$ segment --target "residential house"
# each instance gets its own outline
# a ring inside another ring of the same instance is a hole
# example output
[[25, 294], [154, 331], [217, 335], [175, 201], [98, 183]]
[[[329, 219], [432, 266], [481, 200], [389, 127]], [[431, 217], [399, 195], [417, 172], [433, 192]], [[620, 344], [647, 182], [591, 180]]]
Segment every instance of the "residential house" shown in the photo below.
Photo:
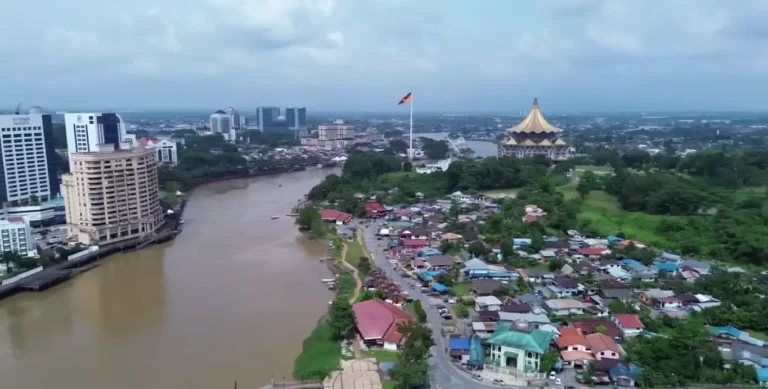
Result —
[[596, 265], [591, 262], [587, 261], [582, 261], [571, 265], [574, 270], [576, 274], [583, 276], [587, 276], [587, 275], [596, 273], [598, 269]]
[[609, 277], [605, 278], [599, 279], [598, 284], [599, 284], [601, 288], [627, 289], [630, 286], [612, 277]]
[[526, 238], [514, 238], [513, 241], [513, 246], [516, 248], [526, 246], [530, 246], [532, 242], [532, 239]]
[[399, 220], [404, 221], [411, 220], [412, 214], [413, 214], [412, 210], [408, 209], [396, 209], [391, 212], [391, 218], [394, 220]]
[[580, 314], [584, 313], [585, 304], [580, 301], [572, 299], [552, 299], [544, 302], [544, 307], [550, 314], [559, 315]]
[[343, 225], [347, 224], [352, 221], [353, 217], [352, 215], [336, 210], [326, 209], [319, 212], [322, 220], [327, 222], [332, 223], [339, 225]]
[[655, 262], [654, 265], [656, 269], [660, 272], [664, 272], [672, 274], [676, 273], [680, 270], [679, 269], [678, 265], [675, 263], [659, 262]]
[[697, 260], [690, 259], [688, 260], [684, 260], [677, 265], [682, 269], [687, 267], [692, 269], [702, 275], [706, 275], [710, 273], [711, 265], [705, 262]]
[[691, 307], [697, 310], [702, 310], [704, 309], [716, 307], [721, 305], [721, 301], [713, 296], [701, 294], [697, 294], [693, 296], [697, 299], [697, 303], [691, 304]]
[[631, 277], [639, 279], [646, 282], [652, 282], [657, 278], [658, 274], [657, 275], [658, 270], [654, 268], [650, 268], [644, 265], [640, 262], [633, 259], [626, 259], [619, 261], [623, 266], [629, 273]]
[[472, 282], [470, 292], [476, 296], [492, 296], [495, 292], [501, 288], [502, 284], [500, 280], [488, 279], [480, 279]]
[[566, 325], [571, 328], [579, 328], [586, 335], [598, 333], [598, 329], [602, 330], [604, 328], [608, 335], [613, 338], [622, 338], [622, 331], [613, 321], [604, 319], [588, 319], [586, 320], [572, 320], [566, 321]]
[[608, 359], [614, 359], [618, 360], [620, 358], [621, 350], [612, 337], [608, 335], [600, 333], [594, 333], [586, 336], [587, 345], [594, 355], [597, 360]]
[[678, 255], [666, 252], [664, 252], [657, 257], [656, 256], [656, 261], [664, 263], [672, 263], [677, 264], [683, 261], [682, 257]]
[[582, 248], [577, 250], [578, 254], [579, 254], [585, 257], [592, 258], [598, 258], [602, 255], [611, 253], [609, 249], [602, 247], [604, 248]]
[[622, 332], [624, 337], [627, 338], [635, 336], [641, 333], [645, 327], [644, 326], [637, 315], [633, 314], [611, 314], [611, 318], [613, 321]]
[[426, 240], [414, 240], [408, 239], [402, 241], [402, 244], [405, 248], [416, 251], [428, 246], [428, 241]]
[[513, 313], [509, 312], [499, 311], [498, 312], [499, 321], [504, 322], [515, 322], [524, 321], [532, 324], [534, 328], [539, 328], [542, 326], [552, 324], [547, 314], [539, 309], [535, 308], [531, 313]]
[[352, 305], [356, 320], [356, 329], [367, 346], [380, 346], [387, 350], [396, 350], [403, 345], [405, 341], [405, 337], [399, 330], [400, 325], [416, 322], [415, 318], [391, 304], [378, 300], [369, 300]]
[[554, 333], [536, 329], [528, 322], [515, 322], [513, 323], [500, 325], [487, 343], [490, 349], [490, 363], [495, 366], [508, 368], [514, 370], [518, 373], [539, 372], [542, 357], [547, 352], [554, 337]]
[[610, 242], [606, 239], [599, 239], [590, 238], [582, 240], [584, 241], [581, 242], [586, 246], [590, 248], [599, 249], [607, 249], [609, 245]]
[[561, 336], [555, 341], [560, 351], [589, 351], [590, 349], [586, 338], [581, 330], [577, 328], [563, 328], [561, 331]]
[[673, 297], [663, 297], [661, 298], [654, 299], [654, 307], [657, 309], [677, 309], [682, 307], [682, 302], [679, 298]]
[[535, 308], [542, 306], [542, 301], [540, 297], [531, 293], [528, 293], [523, 295], [515, 297], [514, 301], [519, 304], [526, 304], [531, 306]]
[[502, 302], [501, 311], [511, 313], [531, 313], [534, 309], [531, 305], [527, 304], [510, 303], [506, 303], [503, 299]]
[[399, 235], [401, 239], [420, 240], [426, 240], [429, 238], [429, 234], [427, 230], [423, 228], [408, 228], [400, 231]]
[[366, 217], [371, 218], [377, 218], [382, 217], [386, 215], [386, 211], [384, 207], [375, 201], [368, 201], [365, 205], [366, 213]]
[[500, 311], [502, 303], [497, 297], [493, 296], [480, 296], [475, 298], [475, 311], [479, 312], [484, 311]]
[[552, 272], [539, 270], [540, 269], [517, 269], [518, 274], [524, 279], [528, 282], [537, 283], [543, 283], [545, 279], [554, 278], [554, 274]]
[[661, 298], [672, 297], [676, 294], [672, 290], [650, 289], [645, 291], [641, 292], [639, 297], [642, 302], [647, 305], [654, 305], [654, 301]]
[[494, 321], [482, 321], [480, 322], [473, 322], [472, 327], [474, 335], [479, 337], [483, 339], [487, 339], [491, 337], [496, 330], [498, 323]]
[[638, 241], [630, 240], [624, 240], [622, 241], [617, 243], [617, 246], [624, 248], [625, 248], [631, 245], [632, 246], [639, 249], [643, 249], [647, 247], [644, 243]]
[[441, 239], [445, 241], [457, 241], [463, 239], [462, 235], [457, 234], [448, 232], [450, 233], [441, 234]]
[[628, 362], [620, 362], [617, 366], [610, 370], [609, 374], [612, 381], [617, 385], [623, 387], [634, 387], [639, 377], [642, 372], [642, 368], [635, 364]]
[[569, 296], [574, 296], [578, 295], [582, 293], [578, 282], [572, 279], [564, 277], [559, 277], [552, 283], [559, 288], [560, 294], [558, 294], [562, 297]]
[[424, 247], [418, 251], [418, 256], [424, 258], [430, 258], [442, 255], [443, 253], [436, 249], [429, 247]]
[[692, 283], [696, 281], [696, 279], [700, 278], [702, 274], [696, 270], [690, 267], [685, 266], [687, 267], [682, 267], [679, 274], [680, 278], [690, 283]]
[[607, 274], [614, 278], [615, 279], [621, 282], [626, 282], [624, 283], [631, 281], [632, 277], [630, 273], [622, 268], [610, 267], [607, 270]]
[[618, 261], [610, 259], [602, 259], [599, 263], [598, 267], [600, 271], [607, 274], [609, 270], [613, 268], [620, 269], [621, 265]]
[[474, 271], [478, 271], [487, 272], [489, 269], [488, 264], [482, 260], [478, 258], [472, 258], [463, 263], [463, 266], [461, 270], [463, 275], [466, 277], [470, 277]]
[[450, 341], [450, 347], [449, 354], [455, 362], [456, 361], [465, 364], [469, 362], [470, 354], [470, 338], [451, 338]]
[[449, 269], [456, 265], [459, 261], [458, 258], [442, 255], [434, 256], [429, 258], [425, 258], [424, 261], [428, 263], [431, 270], [442, 270]]
[[632, 299], [632, 293], [629, 289], [623, 288], [602, 288], [597, 294], [604, 299], [615, 300], [620, 300], [626, 302]]

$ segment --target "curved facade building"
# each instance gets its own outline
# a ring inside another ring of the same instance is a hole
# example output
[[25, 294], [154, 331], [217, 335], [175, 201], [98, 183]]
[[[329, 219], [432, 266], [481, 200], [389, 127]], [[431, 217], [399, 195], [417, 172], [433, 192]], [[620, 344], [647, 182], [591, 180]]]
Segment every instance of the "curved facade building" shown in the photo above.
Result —
[[541, 113], [537, 98], [535, 98], [530, 113], [520, 124], [506, 130], [509, 135], [498, 144], [498, 157], [511, 156], [519, 158], [533, 157], [538, 155], [542, 155], [554, 161], [561, 161], [569, 158], [571, 147], [559, 137], [563, 130], [550, 124]]

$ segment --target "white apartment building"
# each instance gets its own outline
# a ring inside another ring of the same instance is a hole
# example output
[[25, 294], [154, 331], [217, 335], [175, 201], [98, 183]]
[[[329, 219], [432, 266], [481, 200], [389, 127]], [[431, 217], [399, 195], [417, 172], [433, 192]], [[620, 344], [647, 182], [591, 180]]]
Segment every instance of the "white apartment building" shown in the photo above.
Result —
[[230, 133], [233, 128], [232, 117], [230, 114], [228, 114], [221, 110], [218, 110], [210, 116], [210, 128], [212, 133]]
[[159, 204], [156, 151], [143, 148], [129, 148], [125, 144], [119, 150], [109, 145], [99, 145], [97, 151], [70, 155], [72, 168], [71, 173], [62, 176], [62, 185], [66, 208], [66, 217], [70, 236], [76, 237], [79, 242], [85, 244], [107, 244], [150, 235], [163, 223], [162, 209]]
[[16, 252], [23, 256], [37, 257], [37, 253], [34, 240], [32, 237], [32, 230], [27, 220], [21, 217], [13, 217], [6, 220], [0, 220], [0, 248], [3, 252], [10, 251]]
[[139, 145], [147, 149], [153, 150], [156, 154], [156, 161], [160, 164], [176, 165], [178, 162], [176, 141], [171, 139], [163, 138], [142, 138], [137, 141]]
[[57, 177], [57, 160], [54, 149], [51, 115], [35, 114], [27, 115], [0, 115], [0, 147], [2, 151], [0, 162], [0, 206], [25, 204], [36, 201], [45, 201], [55, 198], [59, 191]]

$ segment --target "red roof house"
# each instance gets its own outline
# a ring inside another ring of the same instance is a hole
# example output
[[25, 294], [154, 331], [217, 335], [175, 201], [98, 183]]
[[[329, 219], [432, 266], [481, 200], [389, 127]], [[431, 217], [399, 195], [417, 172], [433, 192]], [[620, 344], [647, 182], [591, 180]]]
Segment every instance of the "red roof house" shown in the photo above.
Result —
[[377, 202], [373, 201], [370, 201], [365, 204], [366, 214], [367, 218], [375, 218], [384, 216], [386, 212], [383, 206]]
[[595, 319], [593, 320], [578, 320], [568, 321], [569, 327], [581, 329], [585, 335], [596, 333], [598, 328], [601, 326], [605, 327], [608, 335], [614, 338], [622, 338], [622, 332], [614, 322], [608, 320], [600, 319]]
[[428, 241], [426, 240], [407, 239], [403, 240], [403, 247], [412, 248], [410, 249], [427, 247], [428, 245]]
[[588, 346], [595, 355], [596, 359], [601, 360], [605, 358], [618, 360], [620, 357], [621, 351], [620, 349], [612, 337], [601, 333], [595, 333], [586, 336]]
[[608, 249], [604, 248], [583, 248], [578, 250], [578, 253], [584, 256], [599, 256], [603, 254], [604, 252], [609, 251]]
[[614, 322], [623, 333], [624, 337], [631, 337], [639, 334], [645, 328], [638, 315], [632, 314], [614, 314], [610, 316]]
[[337, 224], [347, 224], [353, 219], [352, 215], [342, 212], [335, 210], [322, 210], [319, 212], [322, 219], [327, 222], [333, 222]]
[[383, 346], [385, 349], [394, 350], [403, 345], [405, 341], [404, 335], [399, 330], [397, 326], [415, 322], [415, 318], [391, 304], [378, 300], [368, 300], [363, 302], [355, 304], [353, 307], [356, 319], [356, 327], [361, 336], [366, 344]]
[[538, 217], [535, 215], [527, 215], [523, 217], [522, 220], [529, 223], [533, 223], [538, 221]]

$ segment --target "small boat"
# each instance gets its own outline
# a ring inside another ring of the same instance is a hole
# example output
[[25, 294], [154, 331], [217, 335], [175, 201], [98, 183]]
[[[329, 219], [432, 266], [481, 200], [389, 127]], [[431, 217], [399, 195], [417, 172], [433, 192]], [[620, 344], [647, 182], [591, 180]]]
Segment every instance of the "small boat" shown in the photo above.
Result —
[[279, 184], [279, 187], [282, 187], [282, 184]]
[[279, 218], [279, 216], [277, 215], [273, 216], [272, 215], [271, 219], [274, 220]]

